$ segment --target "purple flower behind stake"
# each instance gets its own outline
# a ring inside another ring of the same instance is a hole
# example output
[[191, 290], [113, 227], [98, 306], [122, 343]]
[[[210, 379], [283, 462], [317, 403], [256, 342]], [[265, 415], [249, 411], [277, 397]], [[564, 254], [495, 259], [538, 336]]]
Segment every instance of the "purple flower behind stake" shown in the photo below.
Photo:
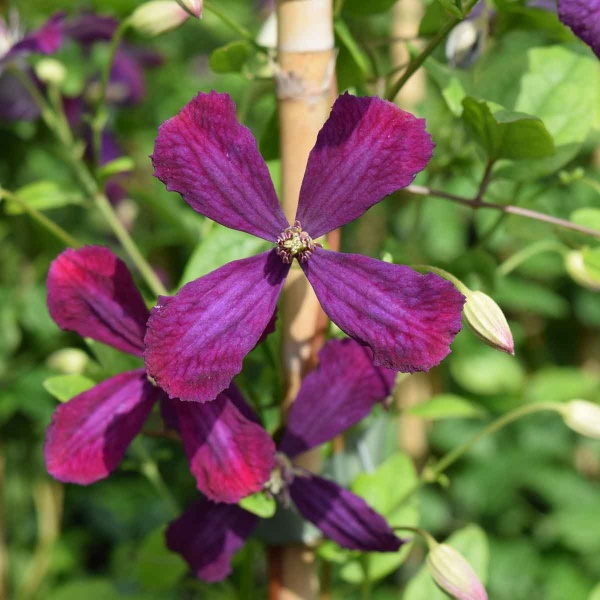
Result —
[[175, 297], [161, 297], [152, 312], [147, 329], [145, 359], [148, 371], [172, 397], [203, 402], [211, 400], [241, 371], [243, 358], [254, 347], [273, 311], [294, 256], [298, 259], [326, 313], [346, 334], [373, 350], [375, 363], [396, 370], [409, 372], [431, 369], [449, 353], [449, 346], [459, 329], [464, 298], [450, 283], [433, 274], [421, 275], [410, 269], [361, 256], [328, 251], [313, 241], [330, 231], [353, 220], [390, 193], [411, 183], [431, 158], [433, 145], [423, 122], [380, 98], [358, 98], [346, 94], [338, 98], [309, 157], [294, 225], [290, 227], [282, 212], [265, 163], [249, 130], [236, 120], [234, 104], [228, 94], [199, 94], [178, 115], [161, 125], [152, 158], [156, 175], [170, 191], [177, 191], [196, 211], [228, 227], [269, 240], [276, 246], [268, 252], [230, 263], [183, 287]]
[[[148, 380], [144, 367], [109, 378], [57, 407], [46, 435], [45, 455], [48, 472], [61, 481], [86, 485], [107, 477], [120, 463], [129, 444], [140, 431], [155, 402], [160, 401], [185, 418], [185, 407], [190, 404], [168, 399], [165, 394]], [[48, 275], [48, 305], [51, 316], [61, 328], [74, 331], [132, 355], [142, 357], [145, 326], [149, 313], [126, 265], [107, 248], [90, 246], [77, 250], [67, 249], [53, 262]], [[267, 432], [236, 406], [237, 398], [235, 389], [230, 387], [207, 406], [199, 406], [194, 420], [185, 421], [180, 429], [182, 441], [199, 490], [211, 499], [224, 502], [236, 502], [247, 495], [260, 490], [274, 467], [274, 444]]]
[[565, 24], [569, 26], [576, 35], [592, 48], [595, 54], [600, 58], [600, 0], [558, 0], [558, 12], [560, 20]]
[[[297, 398], [292, 407], [287, 428], [277, 448], [276, 466], [264, 489], [287, 504], [291, 500], [302, 515], [322, 530], [325, 535], [344, 547], [364, 551], [396, 551], [402, 543], [380, 514], [376, 513], [362, 498], [325, 479], [292, 465], [291, 459], [301, 453], [328, 441], [365, 417], [373, 406], [387, 397], [393, 386], [395, 372], [373, 364], [371, 351], [351, 340], [329, 341], [319, 354], [319, 366], [305, 378]], [[259, 523], [258, 517], [235, 505], [216, 503], [202, 498], [168, 527], [167, 544], [170, 549], [183, 555], [197, 577], [209, 581], [222, 580], [230, 571], [231, 558]], [[205, 406], [195, 402], [180, 403], [187, 411], [186, 418], [191, 421]], [[251, 409], [246, 404], [245, 415]], [[238, 407], [245, 401], [240, 397]]]

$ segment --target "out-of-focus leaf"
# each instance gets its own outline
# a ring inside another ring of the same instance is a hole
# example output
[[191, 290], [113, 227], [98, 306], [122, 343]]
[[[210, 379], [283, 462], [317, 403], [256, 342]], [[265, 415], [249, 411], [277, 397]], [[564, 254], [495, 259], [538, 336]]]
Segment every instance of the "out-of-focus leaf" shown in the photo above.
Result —
[[240, 72], [250, 54], [250, 44], [246, 41], [234, 41], [220, 48], [218, 48], [211, 54], [209, 62], [211, 69], [216, 73], [227, 73]]
[[531, 376], [525, 389], [525, 397], [531, 402], [565, 402], [574, 398], [591, 399], [599, 390], [600, 378], [594, 374], [574, 367], [567, 367], [549, 366], [539, 370]]
[[580, 208], [571, 213], [570, 218], [571, 221], [576, 224], [600, 231], [600, 209], [594, 208]]
[[[81, 204], [82, 200], [82, 196], [78, 193], [68, 188], [61, 184], [51, 181], [39, 181], [23, 186], [14, 192], [15, 196], [20, 200], [36, 210], [45, 210], [57, 208], [72, 204]], [[18, 203], [6, 201], [6, 213], [15, 215], [24, 213], [24, 209], [20, 207]]]
[[[486, 584], [489, 558], [489, 549], [486, 534], [482, 529], [475, 525], [470, 525], [452, 534], [445, 542], [462, 554], [475, 571], [482, 583]], [[446, 600], [447, 596], [437, 587], [427, 569], [424, 565], [409, 583], [402, 600]]]
[[354, 38], [350, 30], [344, 21], [340, 19], [336, 19], [334, 25], [334, 30], [337, 37], [338, 46], [345, 48], [354, 64], [355, 68], [358, 72], [359, 80], [354, 82], [355, 84], [359, 81], [363, 81], [368, 76], [370, 69], [369, 64], [369, 60], [366, 54], [360, 47]]
[[134, 571], [136, 579], [144, 589], [161, 591], [172, 589], [188, 570], [187, 564], [178, 554], [170, 551], [165, 545], [164, 528], [160, 528], [146, 536], [142, 542], [134, 564]]
[[507, 311], [521, 311], [551, 318], [562, 318], [569, 314], [570, 307], [568, 301], [560, 295], [544, 286], [534, 282], [515, 277], [504, 277], [499, 280], [494, 295], [496, 301]]
[[458, 17], [456, 18], [462, 19], [463, 17], [462, 4], [462, 0], [437, 0], [447, 12], [453, 16]]
[[594, 587], [588, 598], [588, 600], [600, 600], [600, 583]]
[[272, 496], [268, 496], [262, 492], [257, 492], [240, 500], [239, 505], [242, 508], [262, 518], [270, 518], [275, 514], [276, 508], [276, 501]]
[[439, 87], [443, 97], [448, 107], [455, 116], [460, 117], [463, 112], [463, 100], [467, 95], [466, 88], [471, 86], [468, 80], [468, 75], [458, 69], [452, 69], [432, 58], [430, 58], [425, 64], [428, 73]]
[[431, 420], [436, 420], [456, 418], [477, 418], [485, 415], [486, 411], [480, 407], [461, 397], [453, 394], [440, 394], [422, 403], [417, 404], [411, 407], [408, 411], [410, 414]]
[[46, 390], [61, 402], [65, 402], [96, 385], [96, 382], [82, 375], [76, 374], [62, 375], [50, 377], [44, 381], [43, 385]]
[[103, 165], [99, 168], [97, 173], [99, 178], [107, 178], [120, 173], [131, 171], [134, 169], [135, 165], [134, 160], [127, 156], [122, 156]]
[[363, 0], [347, 0], [344, 4], [344, 10], [356, 16], [365, 16], [385, 12], [389, 10], [395, 4], [396, 0], [370, 0], [366, 2]]
[[478, 101], [468, 96], [462, 102], [464, 109], [462, 117], [486, 152], [490, 159], [506, 158], [511, 159], [530, 159], [551, 156], [554, 152], [554, 144], [551, 136], [544, 124], [539, 118], [519, 112], [513, 112], [493, 103], [484, 101]]

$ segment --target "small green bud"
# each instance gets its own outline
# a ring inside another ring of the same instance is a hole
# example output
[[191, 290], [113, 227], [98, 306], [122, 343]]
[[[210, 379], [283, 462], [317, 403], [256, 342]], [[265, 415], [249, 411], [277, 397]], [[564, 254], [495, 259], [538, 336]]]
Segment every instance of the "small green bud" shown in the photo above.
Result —
[[466, 298], [463, 314], [471, 330], [485, 343], [494, 348], [510, 354], [514, 354], [514, 343], [508, 323], [501, 309], [493, 299], [483, 292], [461, 289]]
[[188, 12], [182, 8], [173, 0], [152, 0], [139, 6], [132, 14], [129, 19], [130, 25], [139, 32], [148, 36], [156, 36], [168, 31], [175, 29], [185, 22], [190, 16]]
[[568, 273], [573, 280], [582, 286], [596, 291], [600, 290], [600, 280], [596, 277], [594, 275], [586, 265], [584, 252], [577, 250], [572, 250], [565, 255], [565, 267]]
[[59, 86], [65, 81], [67, 74], [65, 66], [57, 60], [52, 58], [42, 58], [35, 66], [35, 71], [38, 78], [45, 84]]
[[456, 550], [447, 544], [436, 544], [431, 549], [427, 558], [427, 567], [436, 584], [446, 593], [458, 600], [487, 600], [488, 596], [476, 573], [464, 557]]
[[600, 406], [591, 402], [583, 400], [575, 399], [564, 405], [562, 413], [565, 424], [574, 431], [584, 436], [596, 439], [600, 439]]
[[89, 361], [89, 356], [82, 350], [75, 348], [64, 348], [53, 353], [48, 357], [47, 362], [48, 366], [64, 374], [82, 374]]

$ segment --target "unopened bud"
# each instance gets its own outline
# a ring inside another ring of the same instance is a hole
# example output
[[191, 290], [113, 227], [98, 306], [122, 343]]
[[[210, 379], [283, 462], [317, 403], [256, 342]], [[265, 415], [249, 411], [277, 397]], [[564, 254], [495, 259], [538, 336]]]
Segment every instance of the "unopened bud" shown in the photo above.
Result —
[[584, 436], [596, 439], [600, 439], [600, 406], [588, 401], [576, 399], [571, 401], [564, 405], [562, 412], [564, 421], [567, 426], [574, 431]]
[[583, 286], [596, 291], [600, 290], [600, 280], [594, 276], [586, 266], [583, 252], [579, 250], [573, 250], [568, 252], [565, 258], [565, 267], [568, 273], [575, 282]]
[[57, 60], [52, 58], [43, 58], [36, 64], [35, 69], [36, 74], [40, 81], [46, 84], [58, 86], [62, 85], [67, 75], [67, 72], [65, 66]]
[[156, 36], [176, 28], [185, 22], [190, 16], [188, 12], [180, 7], [174, 0], [151, 0], [138, 7], [132, 14], [129, 19], [130, 25], [135, 29], [141, 33], [148, 36]]
[[427, 567], [436, 584], [445, 592], [457, 600], [487, 600], [488, 596], [483, 586], [472, 567], [460, 553], [447, 544], [437, 544], [430, 550], [427, 560]]
[[89, 356], [82, 350], [75, 348], [64, 348], [53, 353], [48, 357], [47, 362], [49, 367], [65, 374], [82, 374], [89, 361]]
[[463, 314], [471, 330], [484, 342], [494, 348], [514, 355], [514, 343], [508, 323], [501, 309], [491, 297], [481, 291], [461, 290], [467, 296]]
[[175, 0], [190, 16], [197, 18], [201, 18], [203, 10], [203, 0]]

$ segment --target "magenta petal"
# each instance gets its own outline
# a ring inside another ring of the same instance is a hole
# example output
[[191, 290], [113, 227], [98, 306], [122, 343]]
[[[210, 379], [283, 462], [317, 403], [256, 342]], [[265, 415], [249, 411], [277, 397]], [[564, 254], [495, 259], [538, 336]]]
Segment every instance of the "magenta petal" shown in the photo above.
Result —
[[219, 504], [206, 500], [200, 500], [190, 507], [176, 520], [169, 525], [166, 534], [167, 545], [169, 549], [182, 555], [198, 578], [208, 582], [215, 582], [224, 579], [231, 571], [231, 559], [237, 550], [241, 548], [258, 523], [258, 517], [233, 504]]
[[56, 408], [47, 431], [44, 449], [47, 469], [52, 476], [61, 481], [86, 485], [106, 477], [119, 465], [129, 444], [140, 431], [158, 396], [159, 390], [149, 382], [143, 368], [112, 377]]
[[301, 265], [314, 289], [323, 309], [338, 326], [351, 337], [373, 349], [375, 364], [402, 372], [425, 371], [438, 364], [449, 352], [450, 343], [461, 328], [461, 311], [465, 299], [451, 283], [434, 274], [422, 275], [405, 266], [395, 265], [362, 256], [328, 251], [317, 248], [309, 260]]
[[202, 402], [212, 400], [228, 386], [233, 377], [241, 371], [243, 358], [254, 348], [272, 317], [281, 288], [290, 266], [284, 265], [274, 249], [250, 258], [232, 262], [186, 285], [173, 297], [161, 297], [157, 306], [152, 310], [145, 339], [146, 346], [145, 359], [148, 372], [171, 397]]
[[48, 296], [47, 301], [50, 314], [57, 324], [63, 329], [75, 331], [80, 334], [110, 345], [120, 350], [139, 356], [143, 354], [143, 338], [149, 313], [126, 265], [107, 248], [96, 246], [88, 246], [77, 250], [68, 249], [61, 253], [51, 264], [47, 280]]
[[372, 352], [367, 348], [350, 339], [329, 341], [319, 353], [319, 366], [304, 378], [298, 396], [292, 406], [287, 427], [278, 449], [291, 457], [327, 441], [344, 431], [364, 418], [376, 403], [382, 401], [391, 393], [394, 383], [396, 372], [386, 368], [374, 366]]
[[434, 144], [425, 129], [425, 122], [402, 110], [392, 103], [375, 97], [357, 98], [346, 93], [338, 98], [327, 121], [319, 133], [316, 144], [310, 154], [300, 193], [299, 207], [296, 218], [301, 224], [303, 229], [314, 239], [357, 218], [369, 208], [391, 193], [410, 184], [417, 173], [424, 169], [431, 157]]
[[575, 34], [592, 48], [596, 55], [600, 58], [600, 0], [558, 0], [558, 12], [560, 20], [572, 29]]
[[229, 95], [212, 92], [208, 94], [200, 93], [174, 117], [163, 123], [159, 130], [152, 159], [156, 175], [166, 186], [168, 191], [178, 191], [194, 210], [230, 228], [247, 232], [270, 241], [275, 241], [279, 233], [289, 226], [279, 204], [265, 163], [258, 150], [256, 141], [249, 130], [236, 120], [235, 105]]
[[196, 479], [198, 489], [211, 500], [229, 503], [236, 503], [242, 498], [260, 490], [267, 481], [275, 464], [275, 446], [269, 434], [257, 423], [244, 417], [229, 398], [227, 389], [213, 401], [202, 404], [195, 402], [173, 400], [177, 407], [178, 425], [191, 470]]
[[52, 54], [58, 50], [62, 44], [63, 40], [63, 22], [65, 15], [64, 13], [57, 13], [48, 19], [48, 21], [38, 30], [27, 35], [11, 48], [6, 57], [11, 57], [17, 54], [26, 53], [33, 53]]
[[297, 475], [290, 487], [291, 497], [300, 513], [319, 528], [326, 536], [346, 548], [364, 551], [396, 552], [402, 543], [381, 515], [373, 510], [362, 498], [346, 490], [335, 483], [306, 472], [301, 475]]

